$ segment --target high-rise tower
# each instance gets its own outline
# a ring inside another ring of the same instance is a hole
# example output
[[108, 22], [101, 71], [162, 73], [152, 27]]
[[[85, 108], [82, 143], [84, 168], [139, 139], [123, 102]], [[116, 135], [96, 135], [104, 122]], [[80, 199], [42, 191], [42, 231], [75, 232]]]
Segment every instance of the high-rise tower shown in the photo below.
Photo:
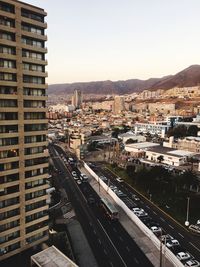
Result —
[[47, 200], [46, 190], [48, 186], [46, 182], [48, 175], [48, 154], [45, 149], [47, 145], [46, 137], [47, 131], [46, 107], [47, 93], [46, 94], [47, 86], [44, 79], [48, 76], [45, 70], [46, 63], [45, 56], [47, 52], [45, 45], [46, 38], [45, 31], [47, 25], [44, 20], [46, 13], [43, 9], [15, 0], [1, 0], [0, 3], [0, 260], [4, 259], [32, 246], [36, 245], [48, 238], [48, 220], [46, 198]]
[[81, 108], [82, 102], [82, 94], [81, 90], [74, 90], [74, 93], [72, 97], [72, 105], [76, 106], [75, 107], [75, 108], [79, 108], [77, 109]]

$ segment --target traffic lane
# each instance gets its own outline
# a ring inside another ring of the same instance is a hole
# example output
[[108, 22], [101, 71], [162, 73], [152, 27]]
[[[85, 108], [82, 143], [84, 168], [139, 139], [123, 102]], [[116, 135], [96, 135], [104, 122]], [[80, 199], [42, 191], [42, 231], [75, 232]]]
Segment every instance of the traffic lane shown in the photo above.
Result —
[[[161, 209], [159, 209], [149, 201], [146, 200], [142, 195], [137, 196], [141, 199], [138, 206], [144, 209], [154, 220], [160, 224], [160, 225], [164, 230], [175, 238], [180, 241], [181, 245], [187, 250], [195, 257], [200, 260], [200, 238], [192, 235], [186, 231], [178, 224], [177, 224], [166, 215], [159, 210]], [[137, 191], [136, 191], [131, 187], [127, 184], [125, 182], [123, 186], [122, 184], [116, 182], [116, 176], [108, 171], [105, 170], [101, 168], [100, 167], [101, 173], [113, 181], [112, 182], [116, 184], [121, 190], [127, 192], [127, 196], [130, 192], [136, 194], [134, 195], [138, 195]]]
[[[86, 217], [87, 217], [85, 213], [80, 213], [86, 210], [87, 203], [86, 205], [85, 200], [84, 198], [82, 203], [82, 201], [80, 201], [81, 197], [79, 194], [77, 195], [76, 185], [75, 187], [73, 183], [70, 187], [68, 182], [67, 185], [64, 182], [62, 183], [65, 184], [65, 189], [69, 195], [71, 199], [76, 211], [78, 211], [77, 214], [79, 214], [79, 219], [83, 228], [87, 234], [88, 237], [90, 237], [90, 242], [91, 247], [94, 248], [94, 254], [98, 260], [102, 261], [102, 256], [105, 260], [105, 256], [107, 258], [101, 266], [125, 266], [120, 257], [118, 256], [120, 256], [115, 250], [107, 239], [107, 238], [101, 228], [98, 224], [98, 222], [96, 218], [92, 218], [91, 213], [90, 215], [87, 223]], [[57, 160], [57, 168], [59, 168], [63, 170], [65, 169], [59, 159], [55, 159], [56, 162]], [[96, 248], [95, 249], [94, 244], [98, 244], [100, 247]], [[95, 239], [93, 235], [91, 238], [90, 233], [94, 233], [95, 237]], [[70, 182], [74, 182], [72, 179], [69, 179]], [[102, 249], [102, 253], [98, 253], [100, 252], [100, 248]], [[86, 211], [89, 212], [89, 210]], [[96, 240], [96, 242], [93, 241]], [[101, 256], [98, 255], [101, 254]]]
[[[105, 226], [110, 227], [109, 236], [107, 237], [111, 238], [111, 239], [115, 246], [117, 246], [117, 250], [120, 251], [120, 255], [124, 257], [122, 258], [127, 260], [124, 261], [127, 266], [138, 266], [138, 263], [139, 264], [143, 266], [153, 266], [140, 249], [124, 229], [125, 228], [118, 228], [118, 233], [116, 236], [115, 227], [113, 231], [112, 228], [108, 219], [101, 215], [99, 208], [99, 206], [97, 209], [94, 205], [90, 207], [93, 208], [95, 207], [95, 211], [96, 217], [98, 217], [104, 225]], [[87, 183], [83, 183], [80, 187], [81, 188], [87, 188], [87, 194], [90, 194], [94, 196], [97, 202], [98, 201], [99, 203], [99, 197], [91, 186]], [[126, 240], [127, 244], [128, 245], [124, 246], [124, 238], [121, 236], [126, 236]], [[113, 242], [114, 238], [116, 240]], [[112, 231], [112, 236], [111, 233], [111, 229]], [[133, 252], [134, 250], [134, 254], [133, 256]], [[120, 235], [118, 234], [121, 233]]]
[[[123, 258], [126, 258], [126, 263], [128, 266], [132, 266], [140, 264], [140, 266], [153, 266], [135, 242], [121, 225], [119, 222], [111, 222], [100, 209], [101, 208], [97, 205], [91, 205], [91, 209], [92, 209], [95, 215], [101, 223], [105, 229], [112, 241], [123, 256]], [[97, 201], [101, 200], [99, 196], [89, 183], [84, 183], [79, 187], [82, 189], [83, 193], [87, 192], [87, 196], [88, 194], [92, 195]]]

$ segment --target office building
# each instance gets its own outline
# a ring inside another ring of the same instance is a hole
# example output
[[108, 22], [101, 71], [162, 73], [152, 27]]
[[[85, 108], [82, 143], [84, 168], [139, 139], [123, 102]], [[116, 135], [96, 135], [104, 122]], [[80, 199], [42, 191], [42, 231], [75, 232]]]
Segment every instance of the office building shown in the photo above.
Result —
[[74, 93], [72, 97], [72, 105], [75, 106], [76, 109], [80, 109], [82, 104], [82, 94], [81, 90], [74, 90]]
[[47, 96], [46, 92], [47, 88], [45, 81], [46, 76], [45, 67], [47, 63], [44, 56], [47, 52], [45, 45], [46, 38], [45, 31], [47, 25], [44, 20], [46, 13], [43, 9], [15, 0], [1, 0], [0, 3], [0, 260], [2, 260], [40, 243], [48, 239], [48, 220], [46, 198], [47, 200], [46, 190], [48, 186], [46, 182], [48, 175], [48, 153], [46, 149], [47, 144], [46, 137], [47, 132], [46, 105]]

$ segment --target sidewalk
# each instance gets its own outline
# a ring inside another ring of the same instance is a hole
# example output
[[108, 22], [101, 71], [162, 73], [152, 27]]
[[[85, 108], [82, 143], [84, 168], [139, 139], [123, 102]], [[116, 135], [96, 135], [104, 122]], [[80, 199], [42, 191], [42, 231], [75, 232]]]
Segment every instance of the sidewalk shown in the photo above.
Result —
[[[119, 207], [116, 208], [119, 210], [120, 217], [119, 220], [122, 225], [124, 228], [134, 240], [136, 243], [147, 257], [152, 263], [155, 267], [160, 267], [160, 253], [151, 240], [139, 229], [137, 225], [133, 223], [123, 210]], [[85, 173], [89, 177], [89, 181], [91, 185], [100, 197], [106, 197], [112, 203], [116, 206], [116, 204], [114, 201], [106, 191], [101, 187], [100, 188], [100, 193], [99, 190], [99, 185], [97, 181], [90, 175], [84, 167], [80, 167], [82, 168], [79, 168], [81, 172]], [[170, 267], [174, 266], [167, 258], [166, 260], [163, 254], [163, 262], [162, 266], [165, 267]]]

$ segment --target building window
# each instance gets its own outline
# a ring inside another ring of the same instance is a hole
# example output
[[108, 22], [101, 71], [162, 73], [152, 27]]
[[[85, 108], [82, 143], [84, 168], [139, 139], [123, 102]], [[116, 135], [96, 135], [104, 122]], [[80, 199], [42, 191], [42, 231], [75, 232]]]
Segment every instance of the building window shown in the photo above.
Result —
[[26, 63], [23, 64], [23, 68], [24, 70], [35, 71], [40, 72], [44, 72], [44, 66], [32, 64]]
[[41, 77], [38, 77], [25, 75], [23, 77], [23, 82], [26, 83], [41, 84], [45, 84], [45, 79]]
[[0, 80], [5, 81], [16, 81], [16, 74], [6, 73], [2, 73], [1, 71], [0, 76]]
[[22, 37], [22, 43], [24, 43], [24, 44], [37, 47], [42, 48], [44, 47], [44, 42], [42, 41], [40, 41], [33, 39]]
[[15, 27], [15, 25], [14, 20], [9, 19], [6, 17], [4, 17], [0, 16], [0, 25], [11, 27]]
[[36, 27], [31, 26], [33, 25], [26, 24], [22, 24], [22, 30], [33, 33], [40, 35], [44, 35], [44, 30], [40, 28]]
[[7, 68], [16, 68], [16, 62], [11, 60], [0, 59], [0, 67]]
[[15, 35], [12, 33], [8, 33], [1, 31], [0, 34], [0, 39], [8, 40], [11, 41], [15, 41]]
[[44, 16], [41, 15], [30, 11], [25, 9], [22, 9], [21, 11], [21, 15], [24, 17], [34, 20], [41, 22], [44, 22]]
[[5, 12], [14, 13], [15, 11], [15, 9], [13, 5], [3, 2], [0, 2], [0, 10], [4, 11]]
[[40, 60], [44, 60], [44, 54], [34, 52], [26, 50], [23, 49], [22, 51], [22, 55], [23, 57], [35, 59]]

